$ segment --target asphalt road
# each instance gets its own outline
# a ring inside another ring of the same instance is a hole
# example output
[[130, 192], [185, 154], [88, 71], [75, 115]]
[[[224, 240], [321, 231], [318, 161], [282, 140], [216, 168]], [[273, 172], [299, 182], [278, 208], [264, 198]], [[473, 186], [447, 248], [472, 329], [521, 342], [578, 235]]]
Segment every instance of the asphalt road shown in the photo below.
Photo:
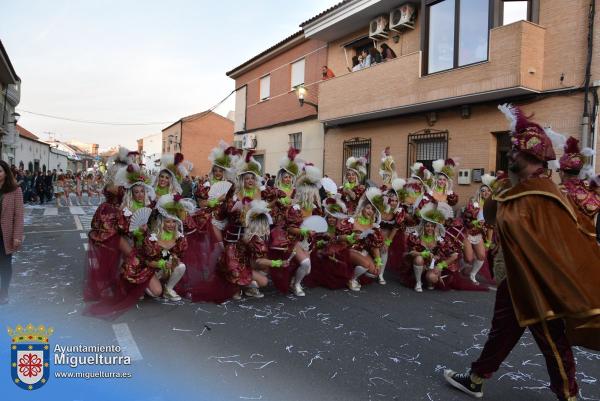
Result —
[[[494, 293], [434, 292], [415, 293], [391, 280], [384, 286], [373, 284], [356, 293], [345, 290], [308, 289], [306, 298], [282, 296], [273, 290], [266, 291], [266, 298], [227, 302], [223, 305], [140, 301], [136, 307], [113, 322], [82, 316], [82, 280], [85, 263], [86, 233], [94, 208], [35, 208], [26, 209], [26, 239], [23, 250], [16, 255], [10, 305], [0, 306], [3, 326], [32, 322], [54, 326], [57, 332], [50, 341], [54, 344], [119, 344], [125, 347], [124, 354], [132, 356], [134, 377], [126, 384], [110, 381], [77, 382], [63, 391], [64, 399], [88, 400], [92, 395], [113, 390], [127, 399], [175, 400], [187, 398], [199, 400], [465, 400], [470, 398], [446, 386], [441, 373], [447, 367], [462, 371], [476, 358], [485, 340], [490, 321]], [[485, 400], [536, 401], [555, 399], [547, 388], [548, 380], [543, 358], [528, 331], [496, 375], [484, 386]], [[600, 354], [576, 347], [580, 400], [600, 400]], [[22, 391], [10, 383], [10, 375], [2, 373], [0, 388], [14, 392], [16, 399], [23, 396]], [[53, 379], [46, 386], [59, 386], [60, 379]], [[124, 396], [133, 387], [140, 388], [132, 395]]]

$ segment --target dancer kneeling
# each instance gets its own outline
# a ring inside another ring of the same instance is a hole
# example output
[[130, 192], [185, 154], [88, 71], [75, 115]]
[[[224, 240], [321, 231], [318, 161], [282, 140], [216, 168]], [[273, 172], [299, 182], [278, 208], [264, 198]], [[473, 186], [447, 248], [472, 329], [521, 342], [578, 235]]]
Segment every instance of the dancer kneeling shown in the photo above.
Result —
[[444, 234], [444, 228], [443, 224], [448, 216], [444, 209], [439, 209], [435, 203], [431, 202], [423, 206], [419, 213], [421, 217], [421, 223], [417, 232], [408, 237], [407, 246], [408, 251], [407, 256], [412, 263], [415, 282], [414, 288], [416, 292], [422, 292], [422, 278], [424, 274], [428, 289], [433, 289], [436, 284], [441, 281], [441, 275], [442, 271], [457, 261], [458, 257], [458, 253], [447, 249], [443, 240]]
[[354, 217], [342, 220], [338, 223], [337, 232], [338, 235], [344, 235], [346, 240], [350, 246], [349, 261], [354, 268], [354, 273], [352, 278], [348, 283], [349, 289], [353, 291], [360, 291], [361, 285], [358, 280], [364, 274], [371, 278], [377, 277], [383, 265], [380, 252], [381, 247], [383, 246], [384, 238], [379, 227], [380, 216], [385, 207], [382, 193], [379, 188], [369, 187], [358, 203]]
[[[236, 242], [227, 243], [221, 263], [221, 268], [226, 279], [230, 282], [244, 288], [244, 295], [261, 299], [264, 295], [259, 291], [259, 287], [265, 287], [268, 283], [267, 274], [271, 268], [281, 268], [285, 263], [280, 260], [272, 260], [267, 258], [269, 234], [272, 221], [266, 201], [254, 200], [250, 204], [244, 218], [245, 228], [242, 237]], [[238, 292], [234, 299], [240, 299], [242, 293]]]

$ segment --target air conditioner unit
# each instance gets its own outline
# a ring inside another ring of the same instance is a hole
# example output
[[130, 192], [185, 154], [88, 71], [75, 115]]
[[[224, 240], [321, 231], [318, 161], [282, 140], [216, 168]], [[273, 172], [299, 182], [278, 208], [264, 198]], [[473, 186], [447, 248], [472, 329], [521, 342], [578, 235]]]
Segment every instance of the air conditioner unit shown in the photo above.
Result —
[[369, 27], [369, 37], [377, 39], [387, 39], [388, 35], [386, 31], [388, 24], [388, 19], [387, 15], [381, 15], [371, 21]]
[[251, 133], [247, 134], [244, 134], [242, 138], [242, 149], [252, 149], [256, 148], [257, 143], [256, 136], [255, 134]]
[[404, 29], [414, 29], [417, 11], [415, 6], [411, 3], [406, 3], [401, 6], [394, 9], [390, 12], [390, 22], [389, 26], [392, 31], [400, 32]]
[[459, 170], [458, 179], [458, 184], [463, 185], [467, 185], [471, 184], [471, 170], [469, 169], [461, 169]]

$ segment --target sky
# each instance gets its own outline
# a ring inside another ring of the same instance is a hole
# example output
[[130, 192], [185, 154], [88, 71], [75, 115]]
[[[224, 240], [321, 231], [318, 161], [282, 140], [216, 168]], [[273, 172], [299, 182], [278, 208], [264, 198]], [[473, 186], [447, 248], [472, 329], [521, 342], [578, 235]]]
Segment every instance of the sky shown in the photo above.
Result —
[[[21, 101], [17, 108], [21, 116], [19, 124], [45, 140], [51, 132], [57, 140], [66, 141], [71, 139], [100, 144], [100, 150], [119, 145], [135, 148], [137, 139], [154, 134], [184, 116], [204, 111], [219, 102], [234, 89], [234, 81], [224, 74], [228, 71], [300, 29], [299, 24], [339, 1], [335, 0], [253, 0], [189, 1], [179, 0], [82, 0], [78, 1], [58, 0], [0, 0], [1, 20], [0, 37], [15, 69], [22, 81]], [[158, 123], [151, 125], [122, 126], [79, 123], [33, 115], [27, 112], [32, 112], [87, 121], [113, 122]], [[233, 95], [216, 112], [225, 115], [235, 107]]]

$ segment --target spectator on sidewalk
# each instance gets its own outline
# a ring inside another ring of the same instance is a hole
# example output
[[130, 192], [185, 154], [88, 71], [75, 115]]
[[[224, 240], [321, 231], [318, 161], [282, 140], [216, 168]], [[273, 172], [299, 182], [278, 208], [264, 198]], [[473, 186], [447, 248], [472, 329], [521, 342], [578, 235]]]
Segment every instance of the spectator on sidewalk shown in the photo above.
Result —
[[45, 186], [45, 174], [42, 172], [36, 172], [36, 178], [35, 176], [34, 186], [37, 198], [37, 200], [39, 204], [43, 204], [45, 200], [46, 193]]
[[55, 170], [51, 174], [50, 170], [46, 170], [45, 181], [45, 191], [46, 201], [50, 202], [52, 200], [53, 194], [53, 186], [54, 184]]
[[23, 197], [21, 189], [17, 184], [8, 164], [4, 161], [0, 161], [0, 270], [0, 304], [4, 304], [8, 303], [8, 291], [12, 275], [12, 254], [21, 247], [23, 240], [24, 211], [23, 202]]
[[181, 184], [182, 192], [182, 197], [185, 198], [192, 198], [193, 196], [193, 187], [191, 179], [189, 175], [186, 175]]

